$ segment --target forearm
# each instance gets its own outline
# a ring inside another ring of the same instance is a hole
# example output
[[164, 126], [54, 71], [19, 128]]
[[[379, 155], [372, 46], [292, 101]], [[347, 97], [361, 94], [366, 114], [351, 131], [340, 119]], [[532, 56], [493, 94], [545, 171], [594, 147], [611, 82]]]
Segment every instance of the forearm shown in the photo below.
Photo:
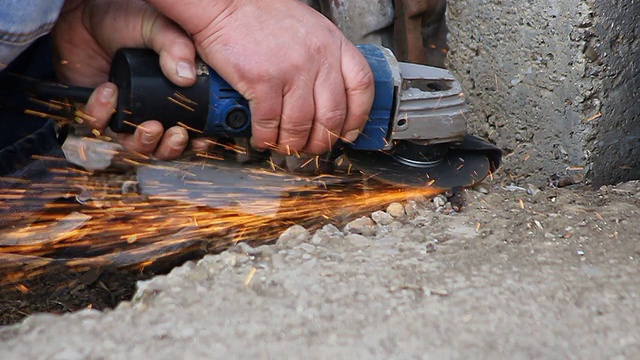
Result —
[[0, 0], [0, 70], [2, 70], [34, 41], [41, 36], [49, 32], [57, 19], [63, 4], [65, 0], [33, 0], [29, 1], [19, 0]]

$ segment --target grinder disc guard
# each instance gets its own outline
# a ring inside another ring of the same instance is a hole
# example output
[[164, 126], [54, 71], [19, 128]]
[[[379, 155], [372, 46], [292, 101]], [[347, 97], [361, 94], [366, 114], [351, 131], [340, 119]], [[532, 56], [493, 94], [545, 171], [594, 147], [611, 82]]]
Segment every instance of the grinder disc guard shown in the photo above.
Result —
[[[403, 156], [398, 156], [392, 152], [374, 151], [357, 151], [345, 147], [344, 151], [347, 157], [356, 168], [380, 181], [400, 186], [415, 187], [429, 187], [441, 189], [449, 189], [455, 187], [470, 187], [479, 183], [500, 166], [502, 151], [498, 148], [474, 136], [466, 135], [461, 142], [451, 143], [446, 151], [442, 152], [438, 158], [423, 162], [415, 161], [409, 161]], [[434, 145], [424, 145], [425, 150]]]

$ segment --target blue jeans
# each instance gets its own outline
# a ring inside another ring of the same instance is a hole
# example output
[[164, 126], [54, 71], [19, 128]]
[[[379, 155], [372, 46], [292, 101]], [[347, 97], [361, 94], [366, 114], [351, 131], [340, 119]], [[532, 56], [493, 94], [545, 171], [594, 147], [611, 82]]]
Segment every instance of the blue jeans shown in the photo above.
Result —
[[0, 71], [0, 98], [0, 176], [12, 175], [22, 177], [26, 169], [32, 162], [31, 157], [36, 154], [45, 154], [55, 149], [57, 144], [54, 123], [36, 117], [25, 115], [24, 110], [34, 107], [27, 96], [11, 89], [12, 81], [7, 74], [11, 73], [43, 80], [54, 80], [51, 45], [49, 39], [42, 36], [49, 32], [57, 19], [64, 0], [0, 0]]
[[8, 65], [36, 39], [48, 33], [51, 29], [57, 19], [64, 0], [0, 0], [0, 71]]

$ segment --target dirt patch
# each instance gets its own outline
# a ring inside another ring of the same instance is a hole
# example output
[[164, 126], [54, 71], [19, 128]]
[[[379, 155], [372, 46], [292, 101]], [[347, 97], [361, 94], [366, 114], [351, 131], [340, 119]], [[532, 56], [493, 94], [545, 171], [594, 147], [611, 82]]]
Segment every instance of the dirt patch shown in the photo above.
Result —
[[119, 302], [131, 299], [135, 290], [136, 280], [143, 280], [152, 277], [154, 273], [146, 273], [142, 274], [120, 271], [96, 269], [90, 272], [78, 273], [61, 267], [43, 275], [23, 282], [18, 286], [6, 287], [0, 290], [0, 325], [6, 325], [18, 322], [27, 316], [35, 313], [44, 312], [59, 314], [71, 312], [87, 308], [102, 310], [115, 307]]

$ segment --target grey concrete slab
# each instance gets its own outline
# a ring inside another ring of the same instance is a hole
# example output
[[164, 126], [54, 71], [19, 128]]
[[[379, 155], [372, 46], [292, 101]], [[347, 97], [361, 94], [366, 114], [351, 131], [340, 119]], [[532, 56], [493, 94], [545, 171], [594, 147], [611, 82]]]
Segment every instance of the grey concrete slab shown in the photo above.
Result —
[[532, 176], [536, 178], [581, 174], [596, 185], [640, 178], [640, 119], [640, 47], [638, 41], [640, 18], [640, 4], [632, 1], [576, 0], [523, 2], [514, 0], [498, 1], [453, 0], [448, 3], [449, 50], [448, 65], [461, 81], [471, 107], [470, 123], [472, 131], [490, 139], [513, 155], [506, 163], [506, 170], [517, 176]]

